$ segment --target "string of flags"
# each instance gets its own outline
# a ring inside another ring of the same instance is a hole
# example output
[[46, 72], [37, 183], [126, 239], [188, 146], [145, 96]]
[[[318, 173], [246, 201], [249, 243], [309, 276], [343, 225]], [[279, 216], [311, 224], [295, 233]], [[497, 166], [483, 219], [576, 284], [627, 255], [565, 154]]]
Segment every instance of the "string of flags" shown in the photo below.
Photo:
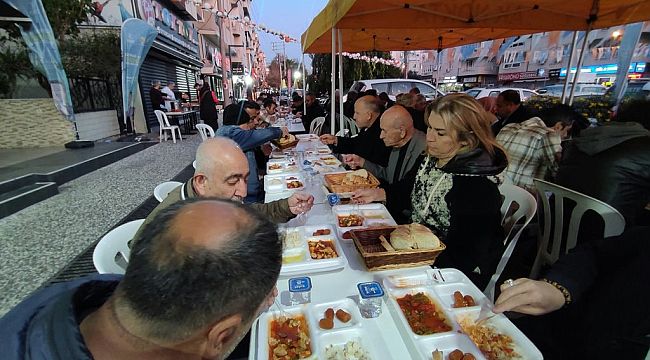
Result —
[[253, 21], [247, 16], [243, 17], [243, 18], [238, 15], [228, 14], [217, 9], [212, 7], [210, 3], [203, 3], [203, 9], [211, 11], [211, 13], [222, 19], [228, 18], [227, 19], [231, 20], [251, 29], [255, 29], [278, 37], [287, 43], [298, 42], [298, 40], [288, 35], [288, 34], [270, 29], [263, 24], [258, 24]]
[[395, 59], [386, 59], [375, 56], [370, 57], [370, 56], [363, 55], [359, 53], [353, 53], [341, 52], [342, 56], [357, 60], [360, 60], [377, 64], [377, 63], [390, 66], [401, 67], [402, 65], [402, 61]]

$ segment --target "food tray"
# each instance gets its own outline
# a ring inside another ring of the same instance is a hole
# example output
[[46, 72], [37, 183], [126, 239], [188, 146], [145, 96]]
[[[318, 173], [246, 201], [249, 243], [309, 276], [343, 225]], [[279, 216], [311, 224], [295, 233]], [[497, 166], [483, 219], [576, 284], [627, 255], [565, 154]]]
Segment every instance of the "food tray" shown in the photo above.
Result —
[[267, 163], [266, 169], [266, 173], [270, 175], [285, 173], [295, 173], [300, 170], [296, 161], [294, 157], [288, 156], [283, 157], [285, 158], [274, 158], [270, 159]]
[[[335, 218], [339, 238], [345, 240], [352, 240], [350, 230], [359, 229], [370, 227], [374, 227], [393, 226], [397, 225], [396, 223], [384, 205], [376, 203], [371, 204], [357, 205], [337, 205], [332, 208]], [[361, 216], [363, 218], [361, 226], [339, 226], [338, 220], [340, 216], [346, 216], [353, 214]]]
[[[443, 352], [443, 359], [447, 359], [449, 353], [455, 349], [474, 355], [476, 359], [485, 359], [479, 348], [462, 330], [459, 322], [465, 320], [474, 321], [480, 312], [480, 305], [489, 301], [484, 295], [466, 276], [456, 269], [442, 269], [439, 273], [431, 268], [424, 271], [411, 270], [384, 277], [383, 284], [388, 296], [388, 305], [391, 313], [413, 358], [425, 359], [430, 360], [432, 356], [432, 351], [437, 349]], [[423, 293], [432, 300], [437, 310], [444, 314], [447, 322], [451, 327], [451, 331], [436, 333], [428, 335], [417, 335], [411, 328], [397, 301], [406, 294], [415, 294]], [[512, 322], [503, 315], [499, 314], [484, 323], [492, 327], [498, 332], [509, 336], [513, 341], [515, 351], [521, 356], [517, 359], [529, 359], [533, 360], [542, 359], [542, 355], [532, 342], [521, 333]], [[453, 291], [459, 291], [464, 295], [471, 295], [478, 306], [459, 308], [453, 308]], [[440, 281], [440, 272], [445, 281]], [[399, 279], [404, 281], [401, 286]]]
[[[279, 230], [284, 234], [295, 233], [298, 239], [299, 239], [293, 247], [285, 243], [283, 253], [283, 263], [280, 274], [282, 276], [289, 276], [299, 274], [308, 274], [335, 270], [343, 268], [347, 261], [344, 253], [340, 246], [336, 236], [335, 229], [330, 225], [312, 225], [293, 228], [286, 228]], [[332, 244], [338, 256], [334, 258], [326, 259], [311, 259], [309, 247], [309, 242], [317, 242], [319, 241], [331, 241]], [[329, 230], [329, 235], [314, 235], [315, 231], [320, 230]]]
[[[369, 326], [362, 321], [357, 305], [353, 300], [346, 298], [345, 299], [324, 303], [310, 304], [288, 307], [283, 307], [284, 313], [289, 316], [303, 316], [306, 320], [310, 338], [312, 355], [304, 359], [309, 360], [318, 359], [322, 360], [326, 359], [326, 348], [332, 345], [343, 345], [349, 341], [354, 340], [359, 343], [372, 360], [382, 360], [381, 355], [389, 353], [384, 344], [380, 341], [381, 335], [378, 328]], [[272, 320], [283, 314], [274, 305], [270, 310], [259, 316], [259, 322], [257, 355], [256, 359], [271, 359], [269, 351], [269, 345], [270, 325]], [[334, 328], [327, 330], [320, 328], [318, 322], [324, 317], [324, 313], [327, 308], [331, 308], [335, 311], [339, 309], [344, 310], [353, 317], [348, 323], [343, 323], [334, 317]]]
[[[302, 175], [296, 174], [284, 174], [282, 175], [268, 175], [264, 177], [264, 188], [267, 193], [276, 193], [288, 191], [294, 191], [303, 190], [304, 188], [305, 181]], [[296, 187], [290, 187], [290, 182], [293, 182], [296, 181], [301, 185]]]
[[374, 271], [431, 265], [434, 263], [437, 257], [446, 247], [441, 241], [440, 247], [433, 249], [422, 249], [389, 251], [384, 248], [379, 237], [383, 235], [389, 242], [390, 235], [397, 227], [373, 227], [375, 228], [357, 229], [352, 229], [351, 236], [355, 245], [369, 271]]
[[281, 143], [278, 139], [272, 140], [271, 143], [277, 147], [282, 150], [294, 147], [298, 144], [299, 141], [296, 137], [293, 141], [285, 143]]
[[380, 184], [379, 180], [375, 176], [368, 172], [368, 176], [369, 184], [347, 185], [342, 185], [342, 182], [345, 177], [350, 171], [346, 172], [334, 173], [324, 175], [324, 182], [329, 190], [335, 193], [345, 193], [352, 192], [356, 190], [361, 189], [377, 188]]
[[296, 138], [301, 141], [317, 141], [319, 140], [319, 136], [315, 134], [302, 134], [298, 135], [295, 135]]

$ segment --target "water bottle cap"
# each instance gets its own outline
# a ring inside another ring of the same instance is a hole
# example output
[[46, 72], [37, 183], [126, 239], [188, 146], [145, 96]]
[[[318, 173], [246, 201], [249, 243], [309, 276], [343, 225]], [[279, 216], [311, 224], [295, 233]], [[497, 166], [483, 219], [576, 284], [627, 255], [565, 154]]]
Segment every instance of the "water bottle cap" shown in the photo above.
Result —
[[369, 298], [382, 297], [384, 293], [383, 289], [379, 283], [375, 281], [370, 282], [360, 283], [357, 285], [361, 298], [365, 299]]
[[293, 278], [289, 279], [289, 291], [292, 292], [301, 292], [310, 291], [312, 287], [311, 281], [309, 277], [301, 277], [297, 278]]

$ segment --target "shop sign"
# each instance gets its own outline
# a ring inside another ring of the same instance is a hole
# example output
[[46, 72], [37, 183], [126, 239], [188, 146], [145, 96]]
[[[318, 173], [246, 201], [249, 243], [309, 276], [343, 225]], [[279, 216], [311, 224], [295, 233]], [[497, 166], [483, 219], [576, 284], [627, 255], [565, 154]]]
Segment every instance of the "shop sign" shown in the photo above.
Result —
[[[585, 66], [581, 68], [581, 73], [594, 73], [598, 75], [616, 74], [618, 69], [617, 64], [608, 64], [604, 65], [599, 65]], [[640, 72], [641, 73], [645, 71], [646, 62], [640, 62], [636, 63], [631, 63], [629, 68], [628, 73]], [[560, 73], [560, 77], [566, 77], [566, 68], [562, 68]], [[571, 72], [572, 74], [576, 73], [576, 67], [572, 67]]]
[[232, 74], [235, 75], [244, 75], [244, 68], [242, 64], [232, 65]]
[[510, 81], [525, 80], [534, 79], [545, 78], [544, 73], [545, 72], [541, 72], [541, 76], [539, 71], [527, 71], [529, 72], [506, 73], [498, 74], [498, 81]]
[[560, 77], [560, 70], [562, 69], [551, 69], [553, 70], [549, 70], [548, 74], [549, 78], [554, 79], [556, 79]]
[[448, 77], [444, 77], [442, 82], [445, 83], [456, 83], [457, 81], [457, 77], [455, 76], [446, 76]]
[[198, 35], [196, 30], [191, 22], [185, 22], [161, 4], [154, 0], [138, 0], [139, 17], [155, 28], [160, 36], [179, 47], [190, 51], [194, 53], [198, 53]]
[[469, 76], [471, 77], [467, 77], [463, 78], [463, 83], [473, 83], [478, 82], [478, 77], [474, 76]]

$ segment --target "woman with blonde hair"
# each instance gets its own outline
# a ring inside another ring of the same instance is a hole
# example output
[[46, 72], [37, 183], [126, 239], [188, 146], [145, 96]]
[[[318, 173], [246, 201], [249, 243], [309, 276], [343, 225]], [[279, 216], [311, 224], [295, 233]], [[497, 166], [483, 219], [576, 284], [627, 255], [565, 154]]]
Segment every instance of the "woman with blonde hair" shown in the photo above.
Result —
[[485, 287], [495, 269], [503, 249], [503, 234], [500, 211], [501, 200], [496, 178], [507, 166], [507, 159], [504, 151], [494, 138], [487, 113], [475, 99], [465, 94], [451, 94], [439, 99], [428, 106], [425, 113], [427, 121], [427, 154], [422, 157], [420, 167], [405, 181], [403, 190], [411, 192], [410, 200], [403, 191], [399, 194], [386, 194], [382, 189], [362, 190], [355, 193], [354, 198], [357, 202], [386, 201], [394, 216], [399, 217], [410, 212], [411, 221], [425, 225], [441, 238], [448, 248], [438, 257], [436, 265], [440, 267], [454, 267], [462, 271], [480, 287]]

